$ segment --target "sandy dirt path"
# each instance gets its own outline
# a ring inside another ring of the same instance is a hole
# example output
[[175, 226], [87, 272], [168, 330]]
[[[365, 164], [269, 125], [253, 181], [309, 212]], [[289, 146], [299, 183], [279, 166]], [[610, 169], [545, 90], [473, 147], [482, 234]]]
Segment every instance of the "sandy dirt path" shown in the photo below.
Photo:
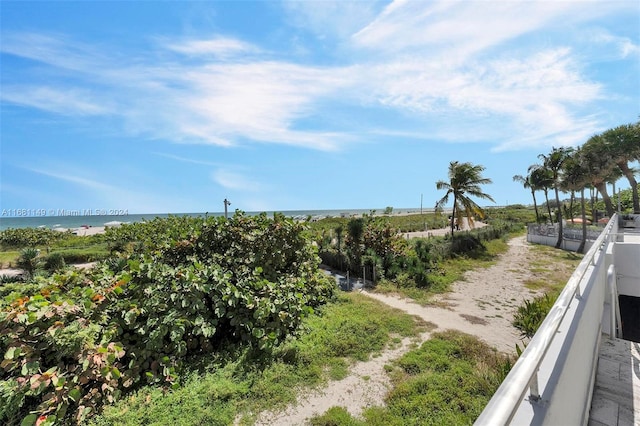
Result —
[[[476, 336], [502, 352], [513, 353], [520, 340], [518, 331], [510, 324], [514, 313], [523, 300], [533, 298], [537, 293], [526, 288], [523, 283], [532, 276], [528, 270], [531, 257], [525, 236], [510, 239], [508, 251], [499, 257], [496, 263], [490, 267], [467, 272], [463, 280], [453, 284], [451, 292], [436, 298], [436, 304], [429, 306], [421, 306], [409, 299], [365, 291], [363, 294], [423, 319], [438, 326], [435, 331], [454, 329]], [[282, 412], [263, 412], [259, 417], [256, 425], [298, 425], [315, 415], [321, 414], [333, 406], [344, 406], [353, 416], [360, 416], [365, 407], [384, 404], [384, 398], [390, 387], [390, 382], [383, 366], [389, 361], [397, 358], [411, 349], [410, 339], [405, 339], [400, 347], [382, 352], [381, 356], [368, 361], [354, 364], [350, 371], [350, 375], [343, 380], [330, 382], [324, 389], [309, 392], [299, 397], [297, 403], [288, 407]], [[431, 333], [423, 333], [421, 341], [427, 340]]]

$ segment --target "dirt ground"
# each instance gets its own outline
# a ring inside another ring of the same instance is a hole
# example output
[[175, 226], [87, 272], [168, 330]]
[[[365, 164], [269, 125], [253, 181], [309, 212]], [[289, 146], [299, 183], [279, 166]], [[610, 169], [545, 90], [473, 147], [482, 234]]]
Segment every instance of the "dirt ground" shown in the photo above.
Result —
[[[432, 306], [421, 306], [409, 299], [388, 295], [379, 294], [362, 290], [363, 294], [436, 325], [435, 331], [454, 329], [476, 336], [503, 353], [514, 353], [516, 344], [521, 343], [518, 330], [510, 324], [516, 309], [524, 300], [534, 297], [538, 292], [527, 288], [523, 283], [535, 277], [530, 270], [530, 264], [533, 258], [525, 236], [510, 239], [508, 251], [500, 256], [497, 262], [488, 268], [466, 272], [464, 280], [453, 284], [452, 291], [436, 298], [437, 303]], [[349, 376], [342, 380], [330, 382], [326, 388], [300, 395], [296, 404], [281, 412], [265, 412], [260, 415], [257, 425], [282, 425], [301, 424], [314, 415], [321, 414], [333, 406], [344, 406], [353, 416], [360, 416], [364, 408], [384, 404], [384, 398], [391, 385], [383, 367], [390, 360], [397, 358], [412, 348], [410, 339], [405, 339], [400, 347], [385, 351], [381, 355], [366, 362], [357, 363], [351, 368]], [[421, 337], [422, 342], [430, 337], [430, 333], [424, 333]]]

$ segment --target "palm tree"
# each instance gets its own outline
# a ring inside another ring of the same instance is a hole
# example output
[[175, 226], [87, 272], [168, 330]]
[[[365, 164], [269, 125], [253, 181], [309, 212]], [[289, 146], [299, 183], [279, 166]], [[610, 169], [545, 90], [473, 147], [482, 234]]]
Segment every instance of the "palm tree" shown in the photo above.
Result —
[[495, 202], [491, 196], [483, 192], [480, 185], [488, 184], [492, 183], [491, 179], [482, 177], [482, 173], [486, 167], [479, 165], [474, 165], [468, 162], [462, 163], [454, 161], [449, 164], [448, 173], [449, 181], [439, 181], [435, 183], [438, 190], [447, 190], [446, 194], [437, 202], [436, 206], [441, 207], [448, 202], [450, 195], [453, 195], [453, 208], [451, 222], [451, 234], [454, 235], [454, 221], [460, 224], [463, 218], [466, 217], [469, 223], [473, 226], [473, 215], [476, 214], [484, 219], [484, 211], [469, 196], [485, 199]]
[[542, 190], [544, 194], [547, 208], [548, 212], [549, 221], [552, 221], [552, 217], [548, 195], [548, 190], [552, 187], [553, 181], [551, 171], [542, 165], [535, 164], [530, 166], [528, 170], [531, 182], [531, 183], [535, 188], [537, 190]]
[[551, 172], [553, 180], [553, 186], [555, 194], [556, 202], [558, 209], [558, 220], [559, 224], [558, 239], [555, 247], [559, 249], [562, 243], [563, 236], [562, 209], [560, 205], [559, 192], [561, 172], [562, 172], [562, 167], [564, 163], [569, 157], [573, 150], [574, 149], [565, 147], [557, 148], [553, 147], [551, 152], [547, 155], [541, 154], [538, 157], [543, 160], [543, 165]]
[[633, 169], [629, 168], [629, 163], [640, 159], [640, 121], [634, 124], [622, 125], [606, 131], [602, 134], [603, 142], [607, 146], [607, 150], [622, 173], [628, 180], [632, 190], [633, 209], [635, 213], [640, 213], [640, 201], [638, 193], [637, 182], [635, 178]]
[[614, 212], [614, 208], [606, 188], [606, 182], [610, 180], [610, 176], [615, 168], [617, 167], [608, 151], [604, 138], [600, 135], [594, 135], [582, 147], [582, 152], [584, 164], [587, 169], [591, 179], [591, 183], [601, 195], [604, 202], [607, 214], [610, 218]]
[[539, 221], [539, 215], [535, 193], [536, 189], [531, 180], [531, 172], [526, 177], [519, 175], [513, 175], [513, 181], [521, 183], [525, 189], [530, 189], [532, 195], [534, 207], [536, 218], [536, 223], [540, 222]]
[[577, 251], [583, 254], [587, 236], [587, 230], [586, 213], [584, 191], [587, 185], [590, 181], [588, 174], [588, 171], [584, 165], [581, 150], [578, 149], [564, 162], [563, 167], [564, 171], [562, 184], [564, 188], [572, 191], [572, 195], [576, 191], [580, 191], [581, 205], [582, 233], [582, 239]]
[[352, 218], [347, 224], [347, 243], [349, 250], [348, 250], [350, 259], [351, 269], [358, 272], [361, 265], [362, 247], [362, 240], [364, 232], [365, 223], [363, 218]]
[[17, 263], [18, 268], [23, 270], [24, 275], [28, 278], [32, 278], [37, 270], [41, 265], [42, 259], [40, 256], [40, 250], [33, 248], [24, 248], [21, 252], [19, 257]]

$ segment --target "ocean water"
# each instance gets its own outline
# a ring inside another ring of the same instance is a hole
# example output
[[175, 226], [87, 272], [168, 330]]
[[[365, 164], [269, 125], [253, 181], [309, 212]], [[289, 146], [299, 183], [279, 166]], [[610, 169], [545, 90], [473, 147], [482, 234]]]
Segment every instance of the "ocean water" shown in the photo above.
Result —
[[[58, 227], [65, 228], [77, 228], [83, 226], [105, 226], [106, 223], [115, 221], [125, 223], [129, 222], [134, 223], [153, 219], [157, 217], [184, 216], [202, 217], [207, 216], [224, 216], [223, 212], [205, 213], [158, 213], [136, 214], [102, 215], [91, 212], [75, 211], [51, 212], [44, 210], [38, 211], [16, 210], [4, 210], [0, 219], [0, 231], [9, 228], [45, 227], [50, 229]], [[359, 215], [363, 213], [368, 213], [374, 210], [378, 213], [384, 212], [384, 208], [380, 209], [353, 209], [285, 211], [279, 212], [290, 217], [311, 217], [344, 216]], [[420, 213], [420, 208], [406, 208], [398, 209], [394, 208], [393, 213]], [[249, 215], [256, 215], [262, 212], [245, 212]], [[275, 212], [265, 212], [271, 216]], [[230, 216], [234, 212], [229, 212]]]

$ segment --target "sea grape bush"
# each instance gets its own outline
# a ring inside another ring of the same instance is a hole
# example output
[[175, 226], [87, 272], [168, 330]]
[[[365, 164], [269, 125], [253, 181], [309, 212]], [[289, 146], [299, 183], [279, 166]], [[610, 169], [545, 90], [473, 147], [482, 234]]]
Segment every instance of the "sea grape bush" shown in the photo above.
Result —
[[42, 246], [46, 246], [56, 242], [71, 238], [74, 236], [71, 232], [60, 232], [45, 228], [10, 228], [0, 232], [0, 247], [7, 249]]
[[265, 215], [253, 217], [237, 214], [229, 220], [219, 219], [167, 218], [127, 227], [110, 235], [132, 244], [132, 250], [118, 261], [110, 260], [89, 272], [67, 271], [28, 285], [30, 294], [6, 293], [0, 311], [0, 353], [4, 355], [0, 373], [0, 423], [49, 424], [60, 421], [81, 423], [104, 403], [119, 397], [124, 390], [147, 383], [157, 383], [168, 388], [177, 382], [181, 364], [190, 356], [213, 351], [231, 341], [242, 342], [260, 349], [270, 349], [298, 331], [303, 317], [332, 297], [335, 284], [318, 269], [319, 260], [314, 248], [304, 236], [304, 225], [279, 216], [269, 220]]

